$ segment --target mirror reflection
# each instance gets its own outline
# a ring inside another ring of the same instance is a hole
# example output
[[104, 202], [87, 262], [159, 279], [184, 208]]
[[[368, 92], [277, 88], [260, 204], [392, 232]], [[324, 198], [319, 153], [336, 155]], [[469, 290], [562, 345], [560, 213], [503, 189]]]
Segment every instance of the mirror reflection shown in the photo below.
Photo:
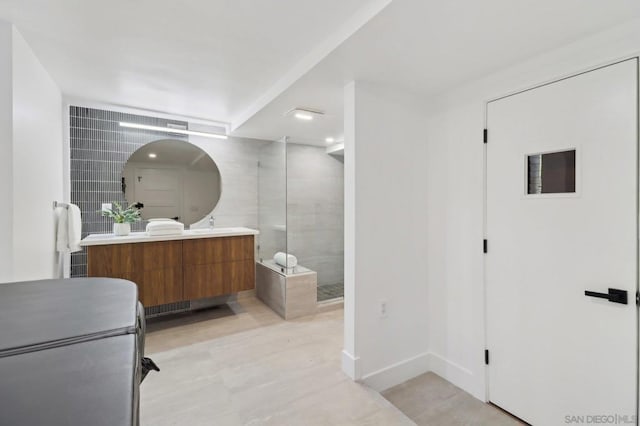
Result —
[[198, 222], [210, 215], [218, 202], [221, 194], [221, 178], [219, 170], [212, 158], [200, 148], [186, 141], [169, 139], [152, 142], [140, 148], [131, 155], [124, 168], [122, 179], [122, 189], [128, 204], [138, 204], [142, 209], [142, 219], [147, 220], [154, 218], [171, 218], [188, 225]]

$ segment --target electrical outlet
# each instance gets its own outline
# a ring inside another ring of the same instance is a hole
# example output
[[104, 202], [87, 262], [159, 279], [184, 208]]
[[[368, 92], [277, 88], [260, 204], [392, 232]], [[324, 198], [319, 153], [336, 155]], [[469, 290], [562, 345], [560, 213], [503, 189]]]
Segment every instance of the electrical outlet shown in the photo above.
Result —
[[381, 300], [379, 306], [380, 317], [382, 318], [386, 318], [388, 316], [387, 307], [387, 301], [385, 300]]
[[107, 210], [112, 209], [112, 203], [102, 203], [101, 207], [101, 211], [103, 211]]

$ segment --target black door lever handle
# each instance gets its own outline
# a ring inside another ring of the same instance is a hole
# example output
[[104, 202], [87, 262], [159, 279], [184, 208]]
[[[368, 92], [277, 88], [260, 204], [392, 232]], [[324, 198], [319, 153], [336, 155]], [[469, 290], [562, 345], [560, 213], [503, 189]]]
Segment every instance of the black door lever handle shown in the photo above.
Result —
[[590, 291], [585, 291], [585, 296], [600, 298], [607, 299], [608, 301], [613, 303], [628, 304], [628, 300], [627, 291], [613, 288], [609, 288], [607, 293], [602, 293]]

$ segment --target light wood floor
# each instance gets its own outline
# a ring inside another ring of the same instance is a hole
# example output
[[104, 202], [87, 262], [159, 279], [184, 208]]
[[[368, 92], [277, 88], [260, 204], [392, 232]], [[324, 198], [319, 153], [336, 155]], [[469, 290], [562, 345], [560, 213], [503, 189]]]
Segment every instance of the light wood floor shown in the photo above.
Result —
[[292, 321], [285, 321], [254, 297], [241, 297], [238, 302], [222, 307], [196, 313], [149, 320], [147, 331], [146, 354], [154, 359], [161, 369], [159, 373], [151, 372], [141, 386], [141, 425], [290, 425], [294, 426], [339, 425], [510, 425], [519, 423], [500, 411], [479, 401], [432, 373], [424, 375], [388, 390], [382, 395], [349, 379], [341, 370], [340, 357], [343, 341], [343, 310], [339, 309]]
[[154, 359], [161, 369], [159, 373], [151, 373], [141, 386], [141, 425], [296, 425], [410, 425], [414, 423], [375, 391], [353, 382], [341, 371], [340, 362], [343, 334], [343, 310], [335, 310], [302, 319], [285, 322], [259, 301], [250, 297], [224, 308], [167, 320], [149, 321], [146, 353]]
[[437, 425], [457, 426], [467, 425], [500, 426], [523, 425], [521, 422], [493, 406], [482, 402], [433, 373], [426, 373], [382, 393], [384, 396], [418, 425]]

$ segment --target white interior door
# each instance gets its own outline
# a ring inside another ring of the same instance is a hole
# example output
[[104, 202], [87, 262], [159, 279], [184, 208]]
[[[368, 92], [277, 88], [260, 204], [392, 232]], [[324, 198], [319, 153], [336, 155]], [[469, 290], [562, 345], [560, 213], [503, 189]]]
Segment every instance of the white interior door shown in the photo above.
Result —
[[[488, 251], [486, 255], [487, 345], [489, 352], [489, 400], [533, 425], [549, 425], [593, 423], [595, 415], [618, 416], [618, 424], [635, 421], [637, 394], [637, 311], [635, 297], [637, 286], [637, 199], [637, 59], [632, 59], [491, 102], [488, 106], [487, 183], [487, 227]], [[585, 291], [608, 294], [609, 287], [628, 292], [628, 304], [623, 304], [585, 295]]]

